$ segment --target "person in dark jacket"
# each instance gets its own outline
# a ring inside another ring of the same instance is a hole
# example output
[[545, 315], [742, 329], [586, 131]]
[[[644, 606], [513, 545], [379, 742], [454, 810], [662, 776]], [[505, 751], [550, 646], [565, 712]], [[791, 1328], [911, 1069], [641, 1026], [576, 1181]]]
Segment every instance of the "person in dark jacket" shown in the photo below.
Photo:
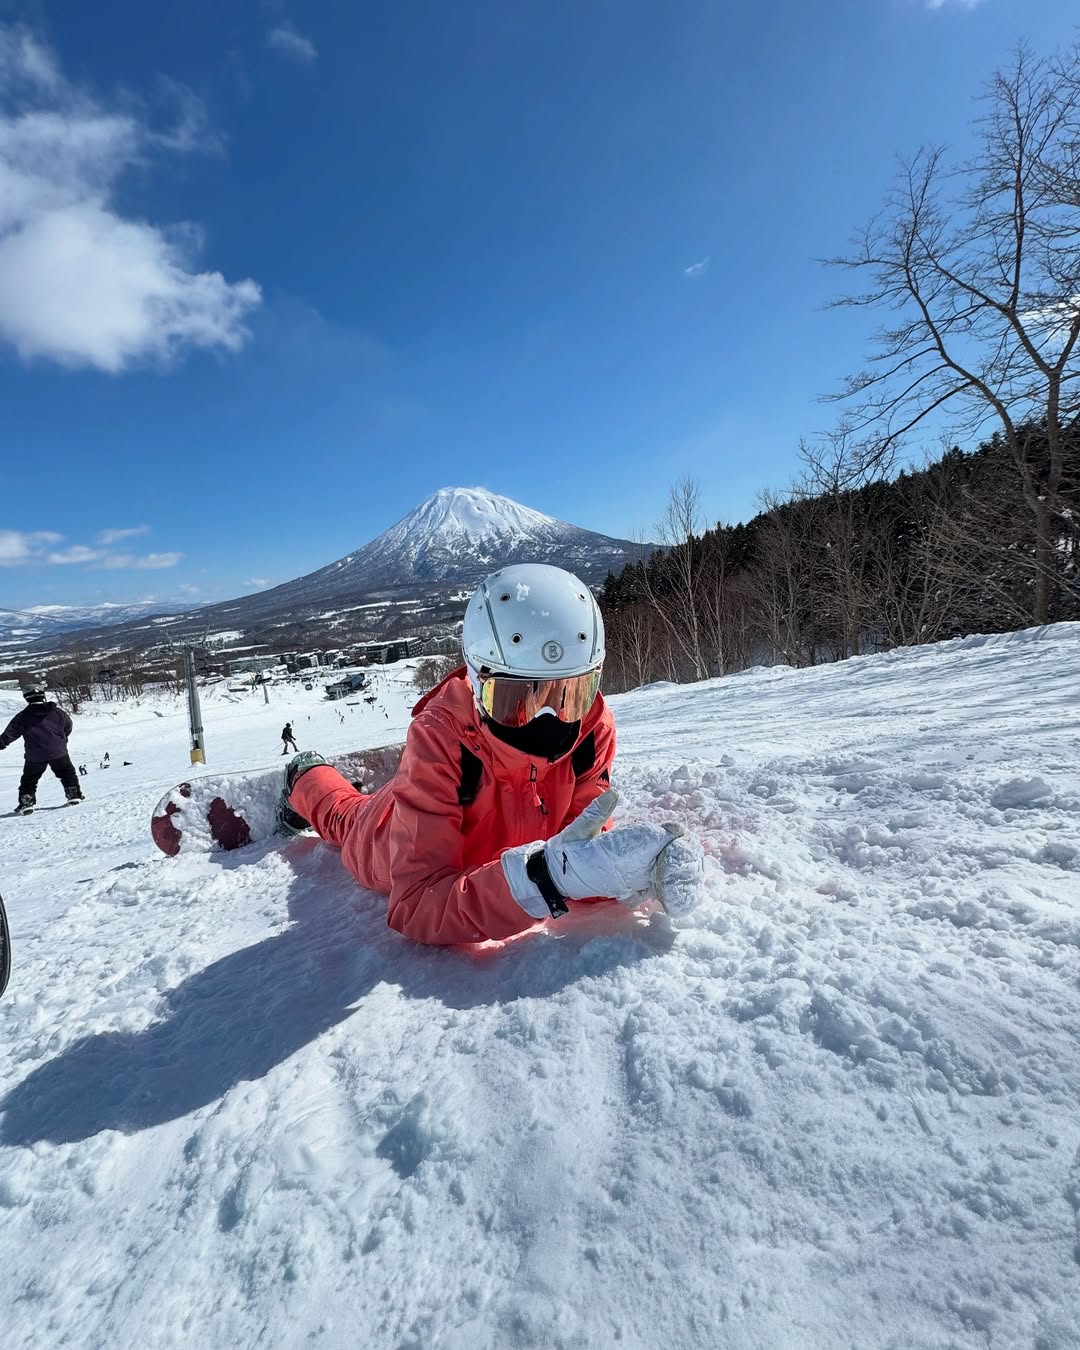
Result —
[[72, 728], [71, 718], [57, 704], [48, 700], [44, 688], [36, 685], [23, 691], [28, 706], [13, 718], [0, 736], [0, 750], [21, 737], [24, 742], [25, 763], [19, 787], [18, 814], [28, 814], [35, 807], [37, 784], [48, 767], [61, 780], [68, 802], [72, 804], [83, 799], [76, 771], [68, 753], [67, 744]]
[[283, 744], [283, 755], [289, 753], [290, 747], [294, 753], [297, 752], [298, 748], [295, 741], [291, 722], [287, 722], [282, 730], [281, 737]]

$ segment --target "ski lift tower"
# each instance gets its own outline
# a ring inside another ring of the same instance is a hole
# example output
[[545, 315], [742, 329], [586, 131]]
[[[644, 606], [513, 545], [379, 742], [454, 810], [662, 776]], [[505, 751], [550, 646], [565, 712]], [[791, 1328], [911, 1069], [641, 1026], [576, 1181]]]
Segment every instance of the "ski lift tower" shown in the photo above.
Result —
[[190, 764], [205, 764], [205, 741], [200, 702], [196, 680], [196, 656], [207, 652], [208, 627], [203, 632], [200, 638], [182, 637], [180, 641], [174, 641], [171, 633], [166, 633], [167, 644], [174, 657], [183, 657], [189, 723], [190, 745]]
[[205, 743], [195, 669], [195, 648], [185, 647], [184, 654], [191, 747], [190, 752], [190, 763], [205, 764]]

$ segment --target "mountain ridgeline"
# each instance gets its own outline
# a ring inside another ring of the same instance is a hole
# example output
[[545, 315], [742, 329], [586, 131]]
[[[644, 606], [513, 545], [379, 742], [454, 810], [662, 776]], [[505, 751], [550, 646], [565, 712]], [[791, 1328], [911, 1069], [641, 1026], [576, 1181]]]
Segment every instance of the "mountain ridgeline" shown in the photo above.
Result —
[[217, 631], [243, 635], [230, 641], [279, 649], [301, 646], [340, 646], [353, 641], [381, 639], [448, 627], [462, 616], [462, 592], [499, 566], [528, 561], [548, 562], [574, 571], [597, 586], [605, 576], [649, 555], [653, 547], [606, 536], [556, 519], [481, 488], [443, 488], [432, 495], [385, 532], [361, 548], [313, 572], [262, 591], [194, 609], [167, 611], [164, 607], [117, 623], [111, 610], [72, 631], [43, 630], [41, 625], [0, 626], [0, 667], [16, 669], [34, 658], [80, 650], [97, 652], [145, 650], [161, 643], [168, 632]]
[[555, 519], [480, 488], [445, 488], [438, 491], [384, 533], [357, 551], [312, 573], [269, 590], [202, 611], [202, 615], [226, 613], [235, 627], [235, 618], [272, 609], [292, 612], [298, 607], [326, 608], [341, 603], [351, 604], [387, 591], [419, 596], [432, 590], [471, 584], [500, 566], [527, 561], [552, 563], [577, 572], [585, 580], [600, 583], [609, 572], [649, 554], [651, 548], [596, 533]]

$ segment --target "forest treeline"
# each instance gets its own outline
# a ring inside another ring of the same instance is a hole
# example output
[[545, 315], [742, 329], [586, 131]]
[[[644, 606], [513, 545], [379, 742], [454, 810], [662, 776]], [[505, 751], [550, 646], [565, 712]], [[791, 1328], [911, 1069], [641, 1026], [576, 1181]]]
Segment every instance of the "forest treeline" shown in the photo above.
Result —
[[[869, 652], [976, 633], [1013, 630], [1038, 622], [1040, 597], [1048, 597], [1048, 620], [1080, 619], [1080, 425], [1073, 423], [1066, 436], [1065, 471], [1046, 503], [1054, 540], [1048, 571], [1036, 535], [1036, 518], [1017, 501], [1015, 458], [997, 434], [970, 453], [954, 448], [926, 467], [845, 490], [814, 475], [784, 499], [766, 500], [762, 511], [747, 523], [699, 529], [698, 486], [686, 479], [672, 489], [663, 531], [667, 548], [608, 577], [600, 597], [607, 628], [606, 689], [614, 693], [660, 679], [686, 681], [721, 675], [766, 662], [807, 666]], [[1022, 428], [1036, 478], [1047, 456], [1041, 427]]]

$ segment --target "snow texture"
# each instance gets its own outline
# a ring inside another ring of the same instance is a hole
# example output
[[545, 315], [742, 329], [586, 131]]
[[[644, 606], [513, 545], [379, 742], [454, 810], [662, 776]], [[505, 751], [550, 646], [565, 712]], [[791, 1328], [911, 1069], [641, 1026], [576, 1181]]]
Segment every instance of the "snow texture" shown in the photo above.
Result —
[[[1080, 625], [865, 657], [817, 670], [762, 669], [699, 686], [661, 686], [612, 700], [619, 728], [619, 820], [675, 821], [702, 837], [708, 898], [678, 925], [660, 912], [597, 904], [506, 944], [454, 950], [418, 948], [386, 929], [384, 903], [354, 886], [333, 849], [310, 840], [167, 860], [149, 842], [146, 817], [162, 789], [185, 774], [187, 740], [178, 702], [99, 708], [77, 719], [72, 752], [91, 766], [85, 806], [0, 821], [3, 880], [15, 941], [12, 983], [0, 1007], [0, 1310], [6, 1347], [689, 1347], [1075, 1350], [1080, 1342]], [[211, 770], [270, 767], [283, 721], [327, 754], [390, 739], [405, 729], [409, 692], [384, 682], [380, 710], [318, 703], [318, 692], [244, 696], [209, 689], [203, 704]], [[0, 759], [0, 790], [13, 802], [18, 766], [10, 752]], [[51, 780], [38, 797], [46, 809], [61, 799]]]

